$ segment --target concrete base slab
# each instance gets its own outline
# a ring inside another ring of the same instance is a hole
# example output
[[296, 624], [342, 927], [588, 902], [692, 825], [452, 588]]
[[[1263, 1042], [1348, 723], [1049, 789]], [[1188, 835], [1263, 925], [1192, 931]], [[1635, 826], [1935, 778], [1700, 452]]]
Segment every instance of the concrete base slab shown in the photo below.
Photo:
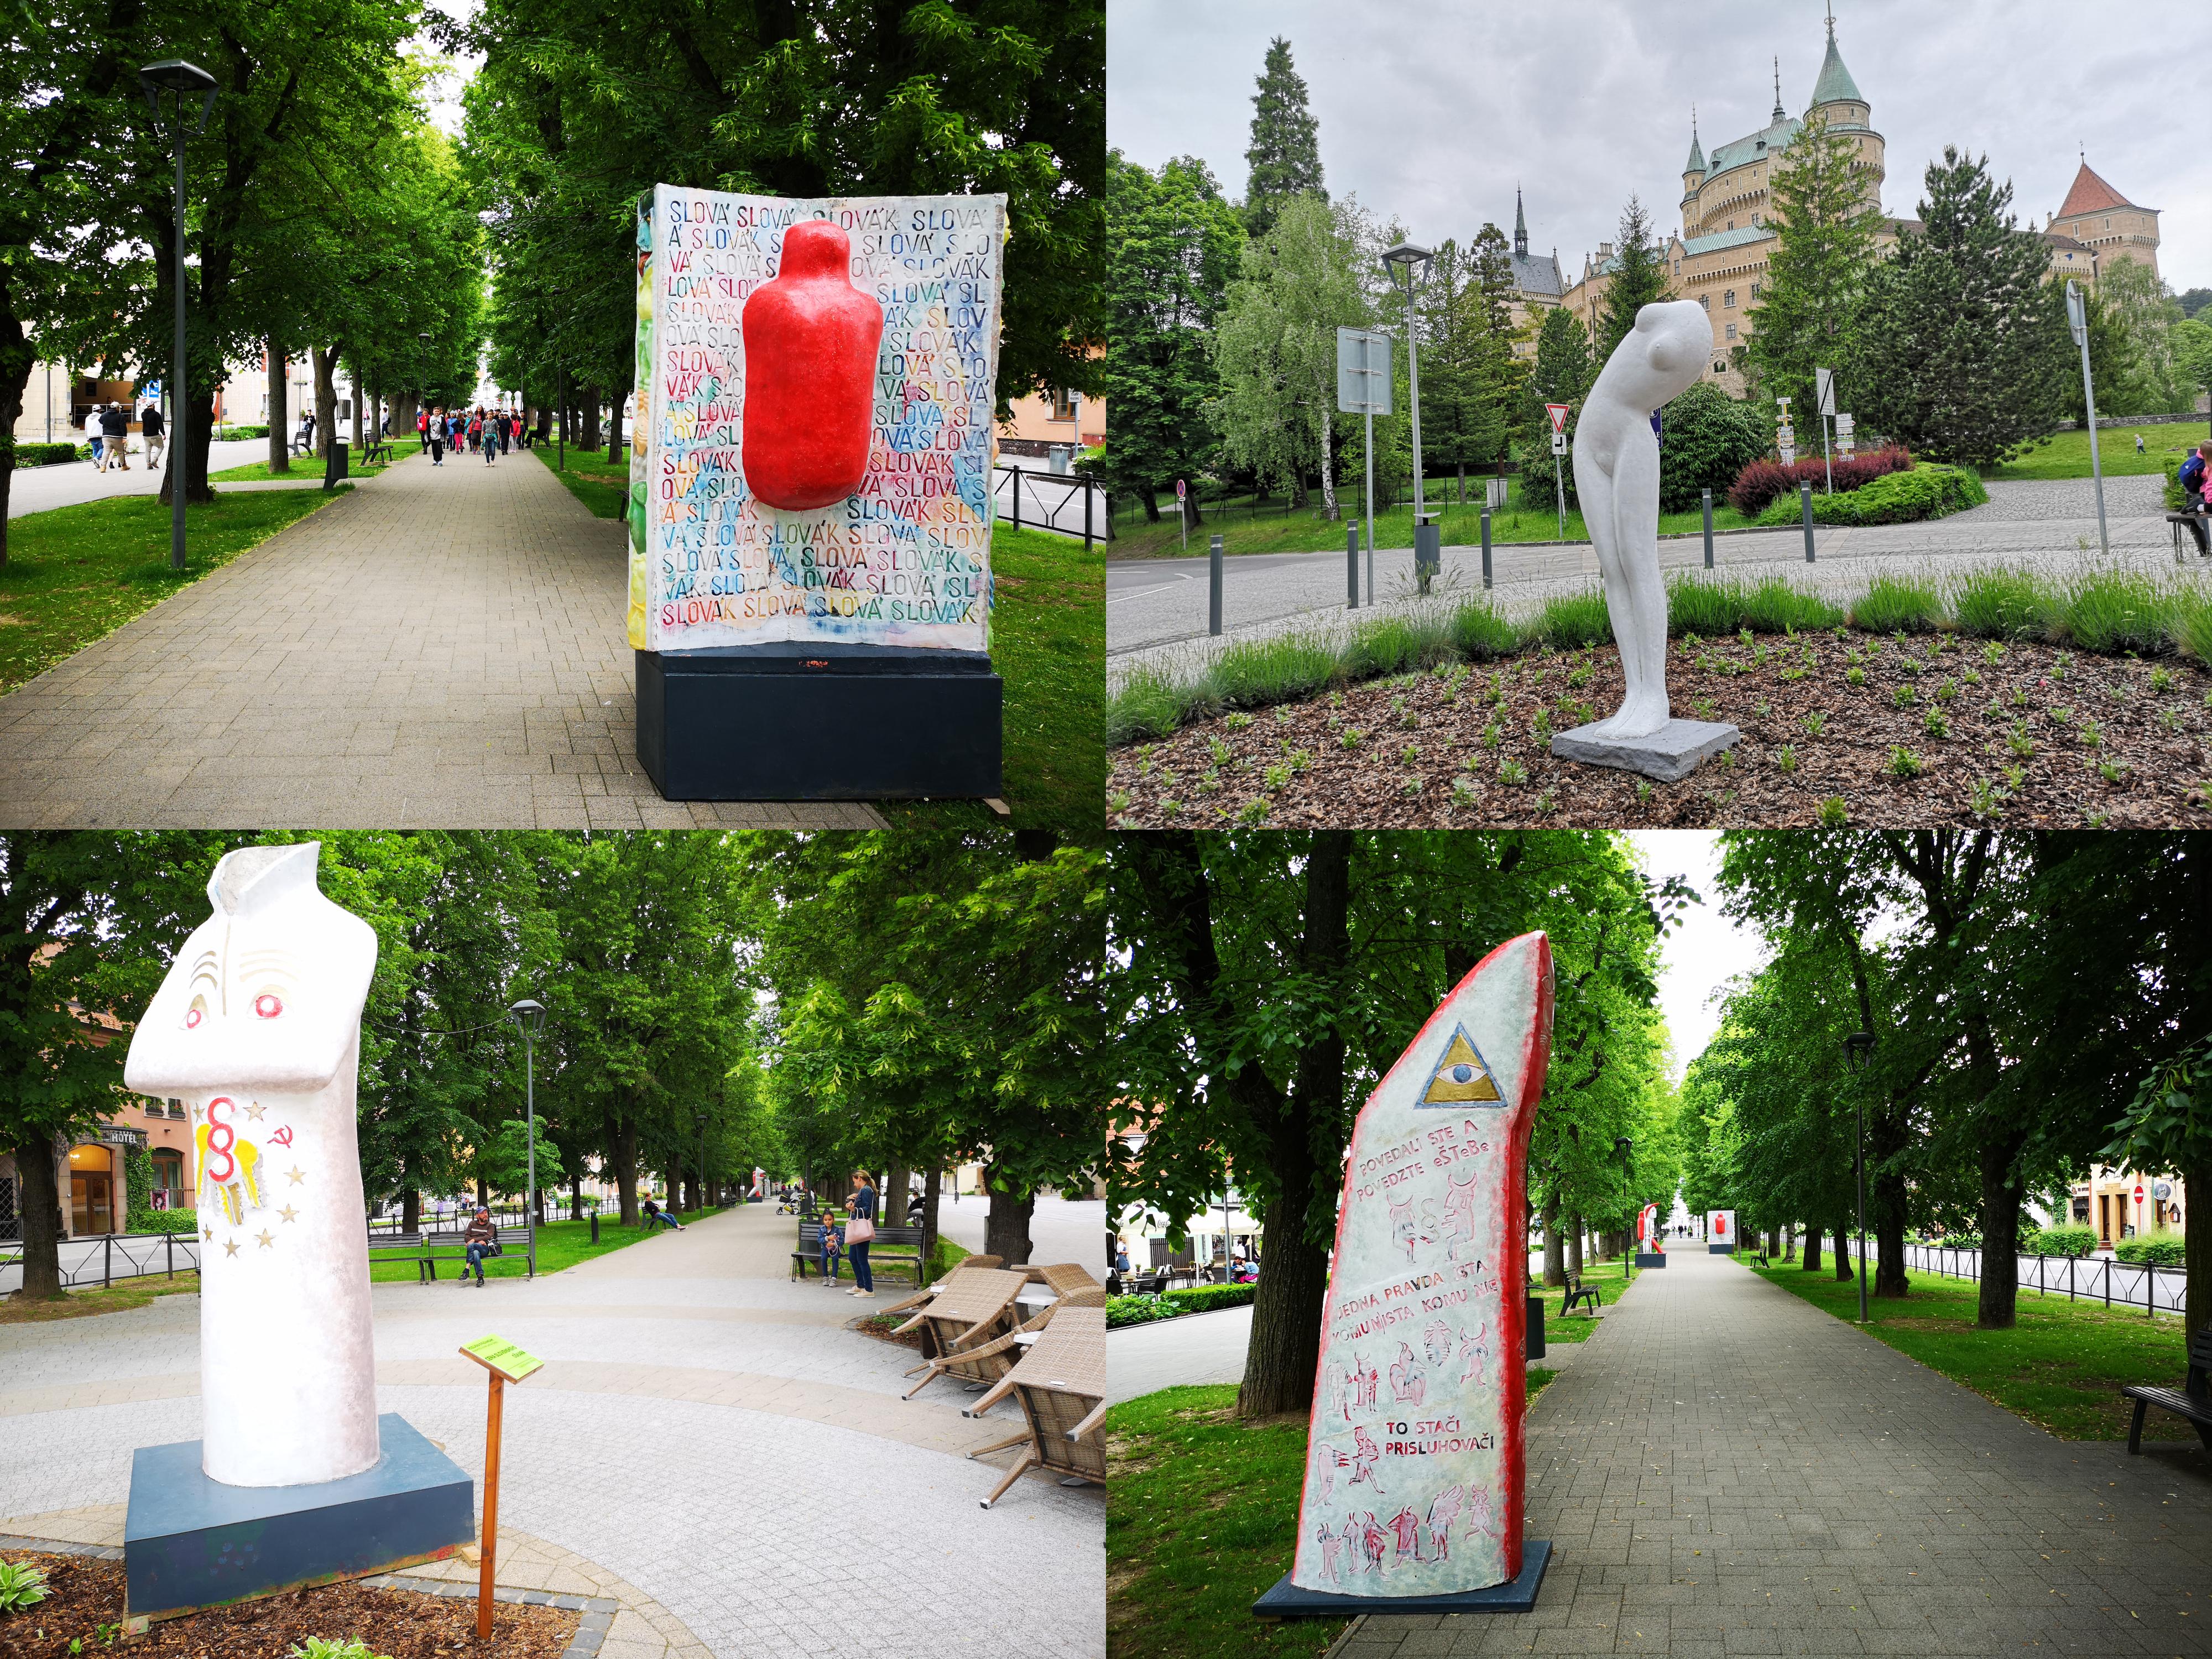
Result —
[[1553, 1550], [1549, 1540], [1524, 1540], [1523, 1567], [1516, 1578], [1505, 1583], [1453, 1594], [1400, 1597], [1330, 1593], [1294, 1587], [1288, 1574], [1253, 1604], [1254, 1615], [1265, 1622], [1302, 1617], [1343, 1618], [1362, 1613], [1401, 1614], [1499, 1613], [1523, 1613], [1533, 1609]]
[[1734, 724], [1675, 719], [1649, 736], [1627, 739], [1596, 735], [1597, 725], [1586, 725], [1554, 736], [1551, 752], [1564, 758], [1637, 772], [1661, 781], [1674, 782], [1689, 775], [1700, 764], [1732, 745], [1741, 734]]
[[1709, 1254], [1718, 1255], [1729, 1255], [1733, 1254], [1734, 1247], [1729, 1244], [1715, 1243], [1709, 1243], [1708, 1249]]
[[1635, 1257], [1635, 1266], [1639, 1268], [1664, 1267], [1668, 1260], [1663, 1253], [1650, 1253], [1638, 1252]]

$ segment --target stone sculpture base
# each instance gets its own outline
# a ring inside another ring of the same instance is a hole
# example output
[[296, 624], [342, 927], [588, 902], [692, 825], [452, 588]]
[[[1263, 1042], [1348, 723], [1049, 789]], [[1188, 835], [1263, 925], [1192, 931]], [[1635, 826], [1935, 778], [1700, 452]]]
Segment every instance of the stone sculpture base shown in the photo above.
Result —
[[1301, 1617], [1344, 1618], [1363, 1613], [1401, 1614], [1524, 1613], [1532, 1610], [1553, 1550], [1549, 1540], [1523, 1540], [1523, 1566], [1518, 1577], [1507, 1583], [1451, 1594], [1399, 1597], [1317, 1591], [1296, 1587], [1288, 1574], [1253, 1604], [1254, 1615], [1266, 1623]]
[[673, 801], [994, 798], [1000, 793], [1003, 686], [986, 653], [784, 641], [726, 650], [635, 653], [636, 749], [641, 765], [665, 799]]
[[450, 1556], [476, 1539], [473, 1488], [470, 1476], [396, 1413], [378, 1419], [382, 1455], [377, 1465], [356, 1475], [321, 1484], [244, 1488], [214, 1482], [203, 1473], [200, 1441], [138, 1448], [135, 1450], [125, 1538], [127, 1626], [136, 1632], [155, 1620]]
[[1735, 1248], [1732, 1244], [1716, 1243], [1709, 1243], [1709, 1255], [1732, 1255]]
[[1639, 1268], [1665, 1267], [1667, 1261], [1664, 1253], [1651, 1253], [1639, 1252], [1636, 1254], [1634, 1265]]
[[1733, 744], [1741, 734], [1734, 724], [1674, 720], [1646, 737], [1629, 738], [1595, 736], [1595, 725], [1586, 725], [1554, 736], [1551, 752], [1564, 758], [1633, 771], [1661, 781], [1674, 782], [1688, 776], [1698, 766]]

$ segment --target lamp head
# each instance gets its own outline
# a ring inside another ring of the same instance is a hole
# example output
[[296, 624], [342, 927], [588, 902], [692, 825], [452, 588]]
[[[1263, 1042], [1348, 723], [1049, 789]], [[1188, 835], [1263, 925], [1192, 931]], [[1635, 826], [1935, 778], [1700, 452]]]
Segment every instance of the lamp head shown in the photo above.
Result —
[[201, 115], [191, 131], [196, 135], [204, 129], [218, 85], [213, 75], [182, 59], [170, 59], [143, 66], [138, 75], [158, 130], [162, 125], [161, 94], [166, 91], [175, 94], [176, 124], [181, 135], [185, 100], [195, 95], [203, 98]]
[[1409, 286], [1418, 274], [1417, 267], [1425, 266], [1432, 256], [1432, 250], [1407, 242], [1400, 242], [1384, 252], [1381, 256], [1382, 262], [1395, 272], [1403, 271]]
[[535, 1000], [526, 998], [512, 1004], [508, 1011], [510, 1018], [526, 1038], [533, 1039], [542, 1032], [547, 1015], [547, 1010]]
[[1875, 1037], [1870, 1031], [1862, 1030], [1846, 1036], [1842, 1041], [1848, 1065], [1854, 1073], [1863, 1072], [1870, 1060]]

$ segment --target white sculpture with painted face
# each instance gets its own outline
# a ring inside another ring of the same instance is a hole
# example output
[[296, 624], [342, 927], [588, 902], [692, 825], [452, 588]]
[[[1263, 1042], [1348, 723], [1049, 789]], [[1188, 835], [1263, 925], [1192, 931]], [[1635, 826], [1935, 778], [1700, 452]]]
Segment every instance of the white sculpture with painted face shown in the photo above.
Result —
[[368, 924], [325, 898], [316, 884], [319, 843], [243, 848], [222, 860], [208, 884], [214, 914], [188, 939], [134, 1033], [124, 1079], [135, 1092], [185, 1100], [191, 1112], [202, 1273], [203, 1470], [218, 1483], [259, 1487], [329, 1481], [365, 1471], [380, 1458], [366, 1224], [355, 1115], [360, 1018], [376, 958], [376, 937]]
[[1712, 346], [1711, 325], [1704, 308], [1692, 301], [1648, 304], [1611, 355], [1588, 396], [1574, 435], [1573, 467], [1581, 506], [1603, 578], [1603, 589], [1626, 684], [1623, 705], [1613, 716], [1577, 733], [1592, 738], [1631, 738], [1650, 736], [1668, 724], [1670, 708], [1666, 686], [1667, 599], [1658, 566], [1659, 444], [1650, 425], [1652, 414], [1699, 379]]

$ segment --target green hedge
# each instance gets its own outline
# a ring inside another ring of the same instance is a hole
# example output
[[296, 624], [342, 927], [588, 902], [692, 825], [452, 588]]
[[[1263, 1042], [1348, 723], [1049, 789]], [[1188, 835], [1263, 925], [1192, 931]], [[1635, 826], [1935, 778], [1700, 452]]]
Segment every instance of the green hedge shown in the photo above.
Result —
[[[1853, 490], [1832, 495], [1814, 494], [1810, 499], [1816, 523], [1847, 526], [1905, 522], [1943, 516], [1987, 502], [1987, 492], [1972, 470], [1925, 463], [1907, 471], [1889, 473]], [[1760, 526], [1787, 526], [1802, 521], [1802, 508], [1795, 496], [1785, 496], [1771, 504], [1759, 517]]]
[[190, 1233], [198, 1230], [197, 1212], [190, 1210], [157, 1210], [151, 1207], [148, 1196], [153, 1189], [152, 1164], [149, 1149], [125, 1148], [124, 1154], [126, 1199], [125, 1231], [133, 1233]]
[[61, 464], [90, 458], [89, 446], [63, 442], [18, 443], [15, 447], [15, 466], [21, 468]]
[[2086, 1224], [2068, 1224], [2041, 1229], [2024, 1233], [2021, 1249], [2024, 1254], [2085, 1258], [2094, 1249], [2098, 1238], [2095, 1230]]
[[1109, 1298], [1106, 1321], [1109, 1329], [1249, 1304], [1254, 1300], [1256, 1286], [1248, 1284], [1200, 1286], [1170, 1291], [1160, 1295], [1128, 1295]]
[[2185, 1265], [2185, 1241], [2181, 1235], [2162, 1232], [2122, 1241], [2114, 1247], [2114, 1255], [2119, 1261], [2136, 1264], [2178, 1267]]

